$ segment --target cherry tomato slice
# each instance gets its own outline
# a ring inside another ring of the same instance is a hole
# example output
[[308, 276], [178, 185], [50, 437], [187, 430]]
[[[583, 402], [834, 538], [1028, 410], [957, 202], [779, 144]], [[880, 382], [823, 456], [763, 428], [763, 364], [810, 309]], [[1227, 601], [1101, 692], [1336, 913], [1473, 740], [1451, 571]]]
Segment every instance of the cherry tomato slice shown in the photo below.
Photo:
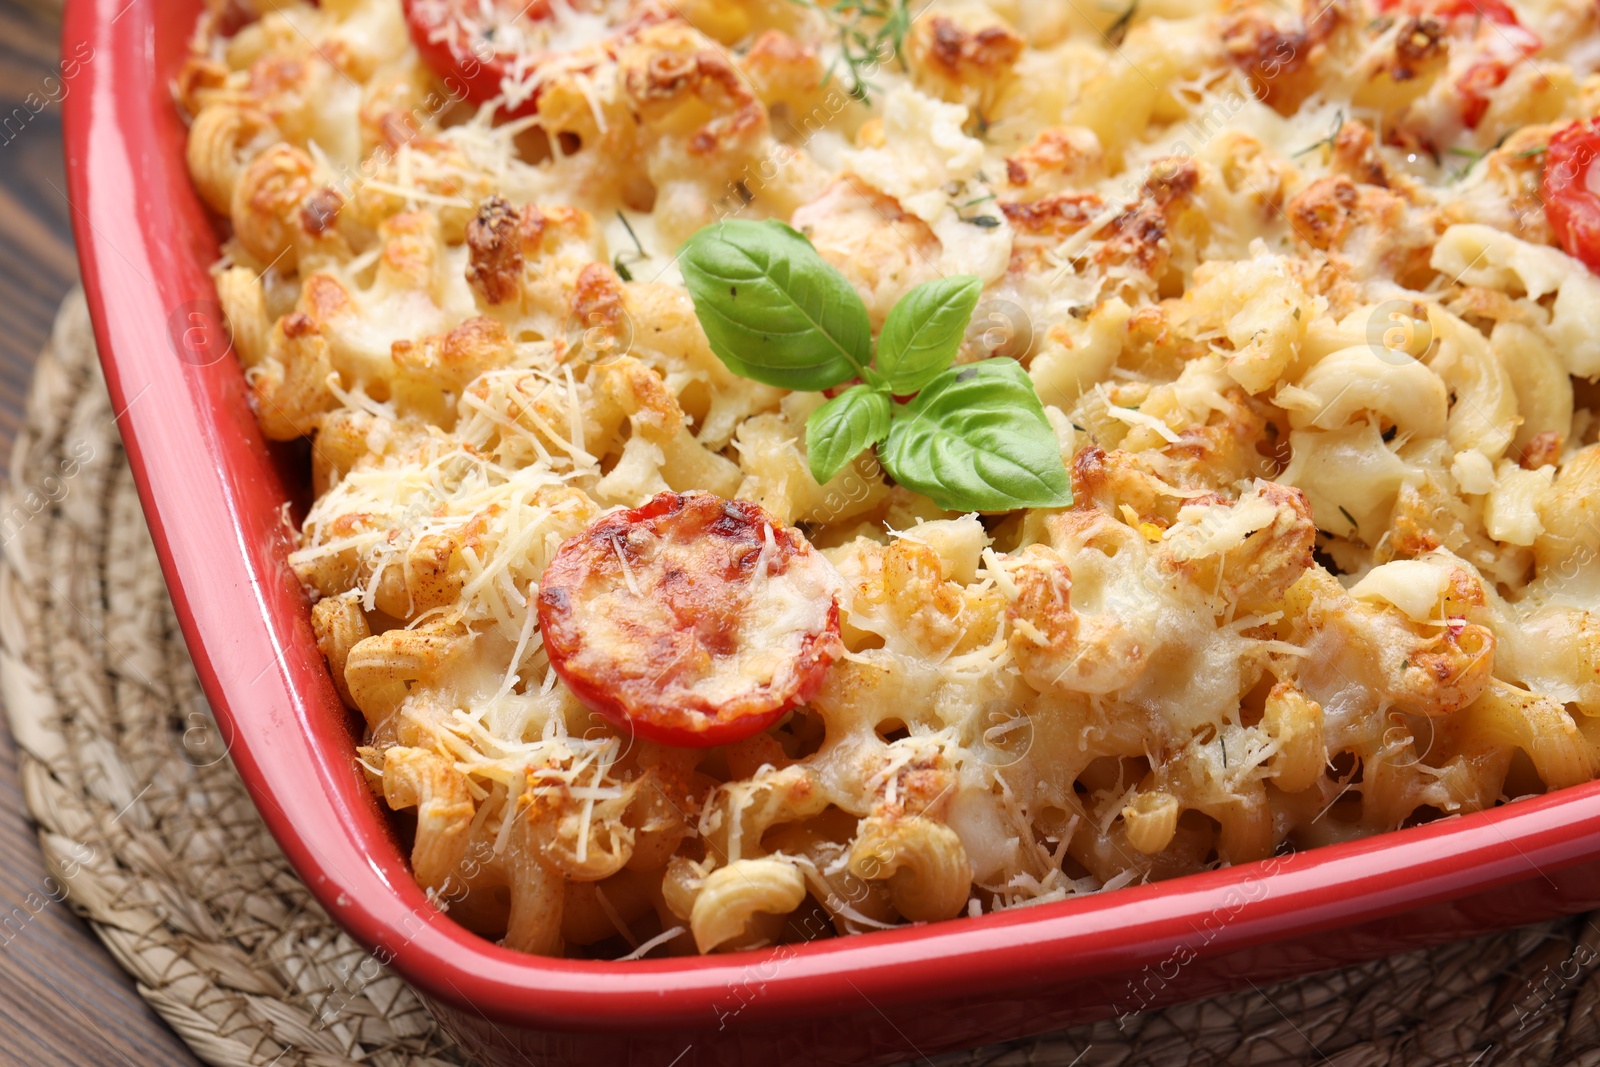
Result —
[[[482, 104], [499, 95], [504, 78], [511, 72], [516, 57], [497, 50], [493, 38], [497, 31], [517, 18], [522, 5], [491, 0], [487, 5], [475, 0], [401, 0], [410, 35], [422, 59], [452, 94], [462, 94], [469, 103]], [[550, 16], [549, 0], [535, 0], [521, 17], [529, 20]], [[482, 16], [485, 10], [500, 17], [500, 21], [486, 24]], [[533, 112], [535, 101], [525, 101], [526, 114]]]
[[1499, 59], [1488, 58], [1475, 61], [1459, 78], [1456, 85], [1460, 98], [1460, 107], [1463, 125], [1468, 129], [1475, 129], [1481, 124], [1491, 102], [1489, 94], [1509, 76], [1510, 66]]
[[1490, 105], [1489, 94], [1506, 80], [1514, 65], [1543, 48], [1543, 41], [1538, 35], [1522, 26], [1514, 9], [1504, 0], [1378, 0], [1378, 10], [1385, 12], [1403, 11], [1415, 15], [1429, 15], [1454, 23], [1469, 19], [1494, 25], [1489, 35], [1479, 34], [1479, 46], [1485, 48], [1485, 54], [1475, 59], [1457, 81], [1463, 125], [1469, 129], [1477, 129]]
[[1433, 12], [1444, 18], [1463, 18], [1480, 17], [1487, 21], [1501, 25], [1520, 25], [1519, 19], [1512, 8], [1502, 0], [1441, 0], [1432, 5]]
[[738, 741], [762, 731], [815, 694], [829, 665], [840, 653], [837, 573], [797, 531], [779, 526], [757, 505], [700, 492], [682, 494], [667, 492], [633, 510], [613, 512], [561, 546], [542, 576], [537, 609], [543, 640], [556, 673], [581, 702], [622, 729], [648, 740], [683, 747], [704, 747]]
[[1402, 10], [1417, 15], [1429, 14], [1443, 19], [1478, 18], [1501, 25], [1520, 25], [1519, 20], [1513, 9], [1503, 0], [1378, 0], [1377, 9], [1381, 12], [1390, 13]]
[[[590, 67], [614, 52], [619, 38], [669, 16], [666, 11], [650, 4], [639, 6], [607, 0], [401, 0], [410, 35], [425, 64], [444, 82], [447, 90], [476, 105], [500, 96], [508, 78], [525, 83], [528, 89], [500, 113], [503, 119], [535, 114], [541, 89], [536, 76], [543, 62], [558, 55], [579, 56], [592, 52]], [[568, 70], [586, 69], [582, 58]]]
[[1591, 169], [1600, 150], [1600, 120], [1591, 119], [1575, 122], [1563, 128], [1552, 137], [1545, 155], [1541, 191], [1547, 217], [1559, 245], [1569, 254], [1585, 263], [1591, 270], [1600, 273], [1600, 194], [1594, 187], [1594, 179], [1600, 179]]

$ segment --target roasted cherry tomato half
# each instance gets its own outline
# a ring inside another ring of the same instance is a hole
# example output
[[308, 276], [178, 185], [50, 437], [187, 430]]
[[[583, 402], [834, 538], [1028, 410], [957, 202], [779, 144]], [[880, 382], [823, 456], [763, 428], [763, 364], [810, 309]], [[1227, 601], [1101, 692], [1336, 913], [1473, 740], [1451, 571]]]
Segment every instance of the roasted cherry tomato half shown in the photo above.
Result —
[[1492, 91], [1503, 83], [1517, 64], [1543, 47], [1542, 38], [1521, 25], [1515, 10], [1504, 0], [1379, 0], [1378, 10], [1389, 13], [1402, 12], [1418, 16], [1427, 15], [1455, 24], [1468, 20], [1493, 26], [1488, 32], [1478, 34], [1478, 42], [1483, 52], [1457, 80], [1463, 126], [1473, 130], [1480, 124], [1488, 109]]
[[562, 545], [542, 576], [537, 611], [544, 643], [558, 676], [584, 705], [637, 737], [682, 747], [704, 747], [737, 741], [760, 732], [815, 694], [829, 665], [844, 650], [839, 634], [838, 575], [798, 531], [778, 525], [757, 505], [700, 492], [681, 494], [668, 492], [635, 509], [612, 513]]
[[1461, 18], [1481, 19], [1500, 25], [1519, 26], [1520, 22], [1514, 10], [1503, 0], [1378, 0], [1377, 7], [1378, 11], [1391, 14], [1401, 12], [1416, 15], [1431, 15], [1439, 19], [1450, 20]]
[[634, 4], [613, 0], [401, 0], [410, 35], [425, 64], [443, 81], [447, 90], [480, 105], [500, 95], [508, 77], [526, 84], [528, 89], [502, 111], [502, 117], [522, 117], [536, 113], [540, 91], [537, 76], [541, 65], [558, 54], [576, 57], [566, 70], [585, 69], [584, 52], [594, 50], [590, 67], [615, 48], [616, 38], [666, 16], [651, 6], [633, 11]]
[[[505, 51], [505, 43], [496, 44], [495, 37], [510, 37], [507, 31], [516, 20], [534, 20], [551, 17], [549, 0], [534, 0], [519, 17], [523, 4], [495, 0], [401, 0], [410, 35], [424, 63], [443, 81], [451, 94], [461, 93], [469, 103], [481, 104], [501, 94], [502, 82], [515, 66], [516, 56]], [[533, 112], [536, 101], [530, 100], [523, 104], [527, 114]], [[485, 20], [486, 11], [493, 19]]]
[[1414, 15], [1430, 14], [1445, 19], [1469, 17], [1478, 18], [1503, 25], [1518, 25], [1519, 21], [1513, 9], [1503, 0], [1379, 0], [1377, 7], [1379, 11], [1388, 13], [1403, 10]]
[[1492, 91], [1505, 82], [1512, 70], [1526, 58], [1535, 54], [1543, 47], [1542, 38], [1512, 21], [1498, 25], [1486, 34], [1480, 34], [1480, 41], [1487, 41], [1488, 49], [1473, 62], [1457, 81], [1456, 86], [1461, 98], [1461, 111], [1464, 125], [1470, 129], [1476, 129], [1487, 112]]
[[1547, 217], [1559, 245], [1570, 255], [1582, 261], [1593, 271], [1600, 272], [1600, 194], [1594, 186], [1600, 175], [1593, 168], [1600, 145], [1600, 120], [1591, 119], [1575, 122], [1561, 129], [1552, 137], [1545, 155], [1541, 186]]

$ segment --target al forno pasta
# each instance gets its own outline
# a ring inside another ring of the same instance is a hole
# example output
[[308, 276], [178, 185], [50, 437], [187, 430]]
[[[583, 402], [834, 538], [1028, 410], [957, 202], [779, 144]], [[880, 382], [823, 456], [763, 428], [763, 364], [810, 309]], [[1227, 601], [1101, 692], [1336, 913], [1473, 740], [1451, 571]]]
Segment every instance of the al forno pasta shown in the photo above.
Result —
[[1587, 174], [1600, 140], [1597, 8], [1586, 0], [1312, 0], [1301, 13], [1270, 3], [1156, 0], [1116, 7], [1006, 0], [829, 5], [782, 0], [557, 0], [530, 6], [493, 0], [217, 0], [176, 85], [197, 192], [231, 227], [216, 282], [264, 435], [309, 440], [314, 498], [291, 557], [339, 694], [366, 719], [360, 765], [383, 802], [414, 821], [415, 877], [464, 926], [526, 952], [606, 957], [722, 951], [983, 914], [1343, 841], [1590, 780], [1600, 757], [1600, 420], [1600, 203]]

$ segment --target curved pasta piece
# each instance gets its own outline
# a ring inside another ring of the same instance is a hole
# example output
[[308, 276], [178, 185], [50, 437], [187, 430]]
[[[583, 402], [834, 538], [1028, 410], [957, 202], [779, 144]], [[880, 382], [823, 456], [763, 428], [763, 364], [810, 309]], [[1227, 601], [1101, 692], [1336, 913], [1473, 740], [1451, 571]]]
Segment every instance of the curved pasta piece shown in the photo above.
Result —
[[423, 749], [394, 746], [385, 750], [382, 780], [385, 799], [391, 809], [416, 808], [417, 825], [411, 857], [413, 870], [419, 882], [426, 888], [442, 890], [465, 854], [476, 807], [471, 798], [465, 777], [445, 758]]
[[799, 907], [806, 894], [805, 878], [791, 862], [773, 858], [738, 860], [709, 873], [695, 898], [690, 920], [690, 927], [699, 951], [708, 952], [745, 936], [749, 922], [757, 915], [785, 915]]
[[565, 881], [559, 869], [543, 857], [543, 836], [520, 807], [505, 817], [515, 819], [507, 861], [510, 889], [510, 907], [506, 932], [503, 942], [507, 947], [537, 955], [562, 956], [565, 947], [562, 932], [565, 897]]
[[1548, 698], [1496, 681], [1463, 714], [1464, 720], [1457, 733], [1457, 743], [1470, 749], [1516, 748], [1527, 754], [1547, 789], [1559, 789], [1591, 780], [1596, 774], [1597, 753], [1562, 706]]
[[1511, 445], [1519, 422], [1517, 396], [1512, 380], [1483, 334], [1443, 309], [1434, 309], [1429, 317], [1441, 345], [1428, 363], [1448, 389], [1452, 400], [1445, 435], [1453, 451], [1475, 450], [1497, 461]]
[[1289, 391], [1280, 391], [1275, 400], [1289, 410], [1289, 422], [1294, 429], [1338, 430], [1368, 414], [1373, 414], [1417, 437], [1439, 437], [1445, 434], [1449, 411], [1448, 391], [1445, 382], [1426, 364], [1407, 355], [1362, 344], [1331, 353], [1317, 362]]
[[350, 653], [357, 644], [371, 636], [371, 630], [360, 604], [358, 595], [353, 592], [335, 597], [325, 597], [312, 606], [313, 630], [320, 650], [327, 660], [334, 684], [346, 706], [358, 707], [344, 675]]
[[1560, 455], [1562, 445], [1571, 435], [1574, 410], [1573, 382], [1555, 346], [1529, 326], [1511, 322], [1499, 322], [1494, 327], [1489, 341], [1511, 383], [1520, 420], [1513, 440], [1514, 456], [1526, 457], [1535, 438], [1554, 434], [1553, 449], [1542, 450], [1537, 457], [1540, 461]]
[[1292, 794], [1307, 789], [1323, 775], [1329, 759], [1324, 736], [1324, 720], [1321, 706], [1290, 685], [1280, 682], [1275, 685], [1266, 699], [1261, 727], [1278, 746], [1267, 762], [1268, 772], [1278, 788]]
[[314, 201], [318, 188], [315, 163], [306, 152], [280, 141], [253, 159], [233, 183], [229, 210], [237, 240], [264, 266], [272, 265], [286, 271], [296, 268], [302, 255], [318, 253], [348, 255], [348, 248], [329, 223], [337, 218], [343, 200]]
[[872, 881], [886, 881], [890, 898], [899, 914], [913, 921], [933, 921], [954, 917], [963, 911], [971, 894], [972, 869], [960, 837], [948, 826], [929, 817], [918, 815], [902, 819], [874, 816], [864, 820], [849, 853], [849, 869], [854, 875]]
[[1128, 843], [1143, 854], [1152, 855], [1165, 850], [1171, 843], [1176, 833], [1182, 808], [1178, 798], [1162, 790], [1152, 790], [1139, 792], [1122, 810], [1121, 814]]
[[390, 630], [364, 639], [349, 650], [344, 675], [352, 700], [373, 729], [392, 718], [406, 697], [410, 683], [432, 676], [463, 650], [470, 640], [451, 629]]
[[216, 103], [201, 110], [192, 122], [186, 149], [188, 166], [197, 188], [209, 207], [220, 214], [230, 214], [234, 201], [234, 190], [251, 158], [276, 138], [276, 131], [269, 116], [258, 110], [229, 103]]

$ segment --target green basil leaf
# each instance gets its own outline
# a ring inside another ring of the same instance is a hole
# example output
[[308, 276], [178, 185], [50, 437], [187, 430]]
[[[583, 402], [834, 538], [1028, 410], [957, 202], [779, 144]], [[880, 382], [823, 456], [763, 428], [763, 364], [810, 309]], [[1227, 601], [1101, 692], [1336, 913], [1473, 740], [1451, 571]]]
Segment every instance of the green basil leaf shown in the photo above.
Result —
[[942, 508], [954, 511], [1002, 511], [1025, 507], [1060, 507], [1072, 502], [1071, 486], [1057, 440], [1028, 375], [1015, 360], [994, 358], [945, 370], [908, 404], [895, 411], [890, 434], [879, 455], [887, 471], [900, 483], [929, 497]]
[[733, 373], [756, 381], [796, 391], [817, 391], [861, 375], [871, 360], [871, 329], [866, 308], [849, 280], [824, 260], [803, 235], [779, 221], [727, 220], [701, 229], [682, 248], [679, 264], [698, 317], [714, 352]]
[[846, 390], [813, 411], [806, 421], [806, 445], [811, 474], [819, 485], [824, 484], [865, 449], [882, 440], [890, 430], [891, 402], [888, 396], [863, 385], [858, 385]]
[[928, 384], [953, 361], [978, 302], [982, 288], [981, 280], [972, 274], [935, 279], [917, 286], [898, 301], [887, 317], [879, 338], [877, 368], [884, 377], [890, 392], [900, 395], [914, 393]]

